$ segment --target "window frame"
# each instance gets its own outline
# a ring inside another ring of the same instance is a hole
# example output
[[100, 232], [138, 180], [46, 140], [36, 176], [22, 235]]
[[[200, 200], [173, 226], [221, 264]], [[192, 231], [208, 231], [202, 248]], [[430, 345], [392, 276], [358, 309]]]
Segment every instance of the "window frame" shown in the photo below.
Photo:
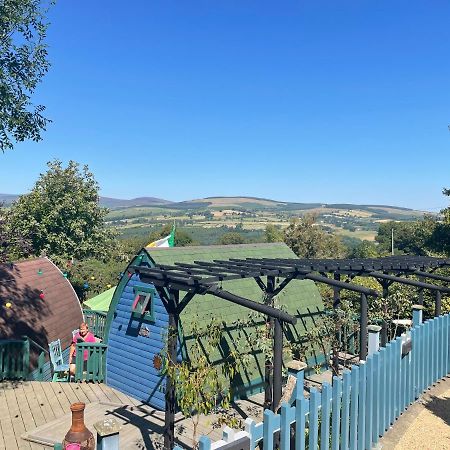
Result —
[[[154, 322], [155, 321], [154, 310], [154, 299], [156, 292], [155, 288], [146, 286], [140, 286], [138, 285], [133, 287], [134, 297], [133, 302], [131, 307], [131, 311], [132, 317], [142, 320]], [[139, 301], [138, 296], [145, 296], [143, 307], [142, 311], [137, 311], [136, 307]]]

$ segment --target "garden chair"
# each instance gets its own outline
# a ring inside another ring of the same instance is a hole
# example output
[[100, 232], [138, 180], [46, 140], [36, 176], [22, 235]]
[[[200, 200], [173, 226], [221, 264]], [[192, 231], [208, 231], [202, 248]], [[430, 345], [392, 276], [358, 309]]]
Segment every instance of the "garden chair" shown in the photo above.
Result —
[[60, 339], [49, 343], [49, 349], [50, 359], [53, 366], [53, 377], [52, 381], [68, 381], [69, 364], [64, 364], [63, 353], [62, 355], [61, 344]]

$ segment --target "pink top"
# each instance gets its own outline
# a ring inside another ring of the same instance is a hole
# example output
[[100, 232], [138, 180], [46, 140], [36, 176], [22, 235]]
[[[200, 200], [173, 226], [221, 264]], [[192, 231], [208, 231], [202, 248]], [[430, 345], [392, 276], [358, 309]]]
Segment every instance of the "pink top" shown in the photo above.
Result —
[[[73, 354], [74, 359], [76, 355], [76, 345], [79, 341], [78, 342], [79, 339], [84, 342], [88, 342], [95, 343], [96, 339], [94, 335], [90, 332], [88, 332], [84, 338], [78, 333], [73, 337], [72, 342], [75, 346], [75, 350]], [[88, 350], [84, 350], [84, 361], [88, 361]]]

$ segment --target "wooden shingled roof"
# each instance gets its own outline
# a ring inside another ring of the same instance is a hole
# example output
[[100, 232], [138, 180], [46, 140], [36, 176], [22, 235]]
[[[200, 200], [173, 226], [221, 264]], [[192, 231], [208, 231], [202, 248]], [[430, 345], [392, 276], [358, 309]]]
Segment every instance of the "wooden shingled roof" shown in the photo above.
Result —
[[[70, 345], [72, 337], [72, 330], [78, 328], [83, 319], [79, 300], [69, 281], [65, 278], [60, 270], [47, 258], [39, 258], [11, 264], [0, 264], [0, 339], [14, 339], [27, 336], [46, 349], [48, 349], [48, 343], [60, 338], [63, 349]], [[39, 298], [42, 291], [45, 298]], [[11, 303], [11, 307], [7, 308], [6, 303]]]

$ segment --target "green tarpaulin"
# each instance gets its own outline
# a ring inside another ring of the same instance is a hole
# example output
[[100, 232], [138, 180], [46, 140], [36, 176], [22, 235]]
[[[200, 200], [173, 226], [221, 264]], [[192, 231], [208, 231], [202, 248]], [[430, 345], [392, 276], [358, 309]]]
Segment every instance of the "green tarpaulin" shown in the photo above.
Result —
[[92, 310], [108, 312], [110, 304], [116, 287], [114, 286], [106, 291], [84, 302], [83, 305], [84, 308], [88, 308]]

